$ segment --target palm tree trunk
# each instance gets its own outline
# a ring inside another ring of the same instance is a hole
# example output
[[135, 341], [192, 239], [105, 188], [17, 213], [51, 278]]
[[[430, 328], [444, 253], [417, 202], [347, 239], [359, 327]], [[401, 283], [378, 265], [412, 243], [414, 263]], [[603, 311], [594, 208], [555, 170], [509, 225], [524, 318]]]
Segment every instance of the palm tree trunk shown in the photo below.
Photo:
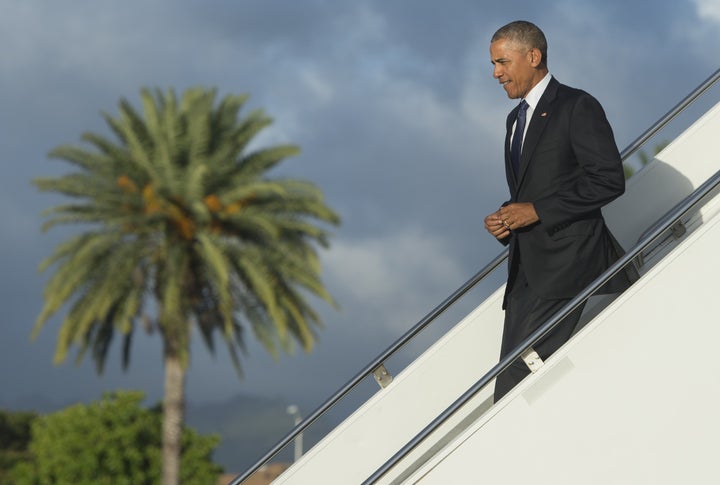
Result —
[[162, 485], [180, 485], [180, 465], [182, 428], [184, 417], [184, 387], [185, 371], [179, 357], [171, 352], [165, 351], [165, 376], [163, 410], [163, 420]]

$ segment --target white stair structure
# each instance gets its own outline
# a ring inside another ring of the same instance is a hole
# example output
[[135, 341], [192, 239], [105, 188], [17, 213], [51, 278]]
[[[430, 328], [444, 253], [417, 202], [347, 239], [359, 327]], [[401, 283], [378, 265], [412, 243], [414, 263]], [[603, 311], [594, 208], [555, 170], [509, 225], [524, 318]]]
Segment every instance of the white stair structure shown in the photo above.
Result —
[[[720, 319], [713, 303], [720, 299], [720, 197], [716, 188], [674, 227], [642, 252], [641, 280], [617, 298], [592, 297], [584, 313], [585, 326], [539, 369], [493, 406], [491, 382], [382, 476], [374, 474], [497, 364], [503, 315], [501, 309], [502, 287], [496, 291], [272, 483], [292, 485], [388, 483], [447, 484], [501, 483], [506, 484], [649, 484], [720, 483], [720, 466], [715, 456], [720, 427]], [[628, 181], [626, 194], [603, 210], [608, 224], [625, 249], [632, 248], [651, 226], [720, 170], [720, 102], [675, 139], [647, 166]]]
[[[669, 239], [645, 260], [651, 266], [637, 283], [608, 306], [542, 367], [413, 474], [408, 483], [430, 484], [495, 483], [572, 484], [681, 484], [720, 483], [720, 470], [716, 455], [720, 424], [720, 353], [720, 318], [714, 305], [720, 296], [718, 277], [720, 273], [720, 196], [716, 196], [686, 221], [687, 234], [679, 240]], [[610, 219], [639, 212], [628, 209], [639, 203], [640, 213], [657, 211], [656, 200], [672, 205], [671, 194], [683, 195], [689, 184], [694, 187], [720, 168], [720, 104], [657, 156], [655, 163], [633, 178], [629, 197], [612, 206], [608, 212]], [[641, 227], [644, 219], [626, 220], [621, 223], [626, 237], [633, 237], [631, 227]]]

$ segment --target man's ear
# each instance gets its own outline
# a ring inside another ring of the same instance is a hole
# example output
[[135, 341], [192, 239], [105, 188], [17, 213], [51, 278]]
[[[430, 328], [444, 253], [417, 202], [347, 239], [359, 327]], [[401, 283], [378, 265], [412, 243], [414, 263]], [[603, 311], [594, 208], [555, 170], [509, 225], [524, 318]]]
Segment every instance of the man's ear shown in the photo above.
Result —
[[530, 62], [531, 61], [531, 66], [535, 67], [539, 66], [542, 62], [542, 54], [540, 50], [536, 48], [534, 48], [529, 51], [528, 55], [531, 56]]

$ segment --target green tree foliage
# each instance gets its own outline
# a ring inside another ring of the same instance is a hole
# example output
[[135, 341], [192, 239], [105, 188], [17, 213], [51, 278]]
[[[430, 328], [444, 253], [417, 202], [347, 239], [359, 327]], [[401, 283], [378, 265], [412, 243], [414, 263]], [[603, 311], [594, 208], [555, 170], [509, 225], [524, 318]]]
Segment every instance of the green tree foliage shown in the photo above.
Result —
[[72, 345], [78, 348], [78, 361], [89, 351], [101, 373], [112, 337], [121, 335], [123, 365], [128, 365], [131, 340], [139, 326], [162, 336], [165, 372], [164, 425], [164, 484], [178, 484], [179, 429], [183, 419], [184, 378], [189, 359], [191, 328], [196, 328], [212, 353], [216, 333], [222, 337], [238, 372], [242, 373], [238, 352], [244, 349], [247, 328], [275, 355], [279, 349], [291, 351], [295, 342], [309, 352], [321, 320], [309, 303], [310, 295], [334, 304], [320, 279], [320, 265], [315, 245], [327, 247], [327, 233], [319, 224], [339, 224], [339, 217], [325, 204], [320, 189], [305, 181], [269, 177], [267, 173], [299, 148], [287, 145], [251, 150], [247, 147], [257, 133], [272, 122], [261, 110], [238, 116], [247, 96], [227, 95], [217, 103], [215, 90], [192, 88], [178, 99], [171, 88], [168, 92], [141, 90], [142, 113], [123, 98], [118, 116], [103, 115], [114, 138], [86, 132], [82, 137], [91, 149], [64, 145], [53, 150], [49, 156], [69, 162], [76, 170], [63, 176], [34, 180], [39, 190], [61, 193], [74, 201], [49, 209], [45, 228], [66, 223], [86, 229], [59, 246], [40, 267], [56, 269], [46, 285], [44, 306], [35, 325], [34, 334], [62, 307], [69, 307], [60, 327], [55, 362], [63, 361]]
[[[12, 472], [14, 483], [32, 485], [139, 485], [160, 483], [161, 473], [161, 416], [160, 407], [151, 410], [141, 407], [143, 393], [126, 391], [105, 395], [101, 400], [88, 404], [78, 404], [57, 412], [35, 419], [32, 425], [32, 437], [29, 447], [32, 459], [16, 466]], [[189, 428], [184, 428], [182, 434], [182, 460], [180, 475], [183, 485], [206, 485], [216, 483], [221, 471], [220, 467], [212, 462], [211, 455], [219, 440], [218, 436], [201, 436]]]
[[5, 484], [12, 483], [8, 472], [18, 464], [24, 461], [28, 461], [31, 455], [28, 450], [31, 437], [31, 425], [37, 414], [33, 412], [18, 412], [0, 411], [0, 484]]

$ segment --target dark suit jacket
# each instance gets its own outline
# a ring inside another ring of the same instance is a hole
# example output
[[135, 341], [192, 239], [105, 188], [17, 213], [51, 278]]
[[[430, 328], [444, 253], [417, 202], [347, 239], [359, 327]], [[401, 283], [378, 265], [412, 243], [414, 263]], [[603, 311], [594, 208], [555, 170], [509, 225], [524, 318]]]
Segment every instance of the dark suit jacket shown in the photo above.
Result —
[[[597, 277], [624, 253], [604, 223], [601, 208], [624, 192], [625, 182], [622, 164], [610, 125], [600, 104], [586, 92], [563, 85], [553, 78], [536, 106], [525, 137], [520, 163], [519, 175], [515, 174], [510, 162], [510, 139], [517, 108], [508, 115], [505, 148], [506, 177], [512, 198], [507, 202], [532, 202], [539, 217], [539, 222], [512, 232], [502, 243], [509, 244], [509, 276], [505, 295], [511, 290], [517, 271], [517, 264], [520, 260], [530, 287], [539, 297], [551, 299], [572, 298]], [[623, 291], [637, 276], [632, 267], [605, 285], [604, 293]]]

